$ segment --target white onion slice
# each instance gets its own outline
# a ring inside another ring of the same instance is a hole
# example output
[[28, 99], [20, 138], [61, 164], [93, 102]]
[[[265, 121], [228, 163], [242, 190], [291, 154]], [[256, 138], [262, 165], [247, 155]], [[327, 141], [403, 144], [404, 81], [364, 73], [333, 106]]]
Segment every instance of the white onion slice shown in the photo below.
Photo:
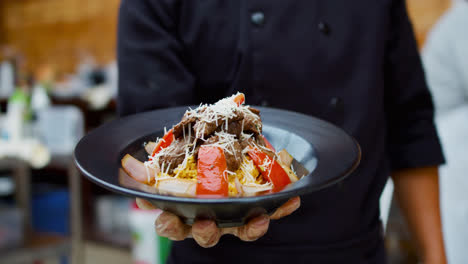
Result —
[[[154, 175], [157, 174], [154, 168], [146, 168], [144, 164], [140, 161], [136, 159], [132, 156], [130, 154], [126, 154], [121, 161], [121, 164], [126, 173], [133, 178], [138, 181], [144, 183], [148, 183], [148, 179], [154, 179]], [[148, 178], [148, 174], [149, 172], [149, 176]]]
[[196, 193], [196, 189], [197, 183], [195, 180], [191, 180], [176, 178], [167, 178], [158, 180], [157, 185], [157, 189], [160, 194], [166, 195], [170, 195], [186, 197], [195, 197]]
[[272, 189], [272, 187], [271, 185], [261, 186], [254, 186], [242, 185], [242, 196], [250, 197], [251, 196], [255, 196], [259, 194], [261, 192], [267, 191]]
[[147, 154], [152, 155], [153, 152], [156, 146], [156, 142], [149, 141], [151, 142], [147, 142], [145, 146], [144, 146], [147, 153]]

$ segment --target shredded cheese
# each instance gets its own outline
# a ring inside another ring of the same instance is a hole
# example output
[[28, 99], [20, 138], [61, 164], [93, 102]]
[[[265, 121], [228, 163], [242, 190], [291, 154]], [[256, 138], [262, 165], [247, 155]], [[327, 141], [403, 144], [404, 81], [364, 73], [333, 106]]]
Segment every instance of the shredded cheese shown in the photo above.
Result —
[[206, 124], [215, 124], [217, 128], [219, 126], [219, 122], [224, 121], [224, 130], [227, 131], [229, 127], [228, 126], [230, 120], [238, 116], [238, 114], [242, 114], [244, 116], [251, 116], [254, 118], [259, 118], [245, 105], [238, 105], [233, 99], [241, 93], [238, 93], [232, 96], [222, 99], [217, 102], [213, 104], [200, 104], [199, 108], [193, 109], [189, 108], [185, 113], [186, 115], [193, 116], [201, 123], [204, 124], [196, 127], [195, 132], [197, 138], [204, 138], [203, 132], [206, 128]]
[[[238, 141], [248, 141], [248, 146], [242, 150], [242, 161], [239, 169], [235, 172], [227, 170], [223, 170], [223, 177], [230, 185], [233, 190], [233, 194], [240, 195], [242, 190], [251, 193], [273, 189], [273, 184], [265, 180], [260, 170], [269, 171], [273, 161], [270, 157], [266, 157], [258, 168], [247, 155], [249, 149], [257, 147], [262, 150], [270, 150], [263, 146], [258, 145], [253, 139], [254, 134], [243, 133], [246, 122], [249, 124], [253, 118], [258, 120], [259, 116], [251, 111], [248, 106], [234, 102], [234, 98], [240, 94], [238, 93], [230, 97], [225, 98], [213, 104], [201, 104], [195, 109], [189, 108], [185, 113], [185, 118], [193, 118], [197, 120], [196, 125], [192, 127], [193, 122], [189, 122], [187, 127], [182, 126], [182, 137], [178, 139], [174, 139], [170, 145], [160, 150], [159, 152], [149, 156], [149, 160], [144, 163], [146, 169], [148, 182], [151, 180], [150, 169], [154, 169], [155, 173], [154, 178], [154, 186], [157, 187], [159, 181], [163, 179], [173, 178], [196, 179], [196, 161], [194, 156], [198, 140], [205, 142], [210, 141], [205, 134], [206, 129], [216, 126], [217, 130], [214, 134], [217, 138], [215, 142], [202, 146], [209, 146], [218, 147], [222, 149], [228, 154], [234, 155], [238, 159], [235, 147]], [[229, 127], [229, 122], [234, 120], [241, 120], [241, 132], [239, 138], [235, 135], [228, 133]], [[172, 163], [168, 161], [167, 157], [179, 157], [183, 155], [183, 161], [175, 168], [171, 172], [171, 167]], [[156, 145], [166, 141], [162, 138], [156, 138]], [[164, 126], [164, 134], [167, 135], [167, 130]], [[194, 133], [194, 137], [192, 139], [192, 128]], [[184, 149], [183, 154], [180, 148]]]
[[250, 158], [245, 157], [242, 163], [241, 162], [240, 170], [241, 172], [237, 174], [240, 178], [239, 180], [241, 184], [245, 186], [259, 188], [262, 190], [267, 190], [272, 189], [273, 185], [269, 182], [262, 183], [259, 179], [260, 178], [261, 180], [261, 174], [258, 173], [257, 169]]
[[291, 170], [294, 174], [295, 175], [297, 176], [297, 174], [293, 166], [293, 164], [291, 164], [290, 168]]
[[233, 135], [223, 131], [219, 132], [215, 132], [215, 134], [214, 135], [218, 137], [218, 141], [213, 143], [204, 145], [205, 146], [210, 146], [219, 147], [225, 151], [232, 155], [236, 155], [235, 149], [234, 148], [234, 144], [236, 141], [235, 135]]

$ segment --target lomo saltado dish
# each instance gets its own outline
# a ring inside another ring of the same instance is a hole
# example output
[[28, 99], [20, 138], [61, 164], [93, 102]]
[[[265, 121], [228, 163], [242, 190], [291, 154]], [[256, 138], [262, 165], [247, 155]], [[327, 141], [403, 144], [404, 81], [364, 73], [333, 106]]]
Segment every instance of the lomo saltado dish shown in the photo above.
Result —
[[144, 146], [149, 155], [148, 160], [143, 163], [128, 154], [121, 159], [122, 166], [126, 173], [139, 182], [152, 186], [161, 194], [178, 196], [207, 198], [252, 196], [277, 192], [298, 180], [292, 164], [293, 157], [285, 150], [277, 152], [262, 134], [262, 123], [259, 110], [244, 104], [245, 100], [244, 94], [238, 93], [230, 97], [225, 98], [211, 105], [203, 104], [196, 108], [187, 110], [179, 123], [154, 142], [149, 142]]

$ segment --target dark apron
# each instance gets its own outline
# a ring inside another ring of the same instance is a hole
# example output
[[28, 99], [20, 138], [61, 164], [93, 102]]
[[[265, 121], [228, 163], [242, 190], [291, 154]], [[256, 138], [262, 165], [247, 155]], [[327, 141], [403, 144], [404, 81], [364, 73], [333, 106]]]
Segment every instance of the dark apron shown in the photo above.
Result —
[[270, 264], [275, 263], [281, 264], [304, 263], [333, 264], [383, 264], [387, 263], [382, 228], [380, 222], [379, 225], [367, 233], [357, 238], [337, 243], [324, 245], [289, 244], [281, 245], [269, 245], [259, 244], [255, 242], [243, 242], [232, 236], [224, 236], [218, 245], [212, 248], [206, 249], [202, 248], [195, 243], [193, 239], [187, 239], [183, 241], [174, 243], [167, 264], [192, 263], [232, 263], [253, 264], [266, 263]]

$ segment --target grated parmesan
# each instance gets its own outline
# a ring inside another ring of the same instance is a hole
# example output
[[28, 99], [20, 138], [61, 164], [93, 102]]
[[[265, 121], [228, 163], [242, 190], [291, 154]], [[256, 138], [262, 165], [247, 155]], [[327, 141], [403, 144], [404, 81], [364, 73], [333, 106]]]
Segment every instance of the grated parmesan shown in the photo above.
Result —
[[227, 131], [228, 129], [229, 120], [235, 118], [238, 114], [242, 114], [245, 116], [251, 115], [255, 118], [259, 118], [245, 105], [238, 105], [233, 99], [241, 93], [238, 93], [232, 96], [222, 99], [217, 102], [213, 104], [200, 104], [199, 108], [193, 109], [189, 108], [185, 113], [186, 115], [193, 116], [204, 125], [197, 126], [195, 133], [197, 138], [204, 138], [202, 132], [205, 131], [207, 123], [212, 124], [219, 126], [219, 121], [224, 121], [224, 130]]
[[[205, 135], [206, 128], [211, 128], [216, 124], [217, 130], [214, 134], [217, 138], [216, 142], [202, 146], [208, 146], [219, 147], [227, 153], [233, 155], [238, 159], [235, 147], [236, 142], [241, 141], [247, 141], [249, 145], [242, 150], [242, 161], [237, 172], [226, 170], [223, 171], [223, 178], [229, 183], [234, 185], [238, 196], [243, 190], [250, 193], [273, 189], [273, 183], [266, 181], [260, 170], [271, 172], [272, 162], [277, 159], [277, 154], [272, 158], [268, 156], [263, 160], [261, 166], [256, 166], [247, 154], [250, 148], [257, 148], [264, 150], [272, 151], [266, 147], [259, 145], [253, 140], [254, 134], [244, 133], [245, 120], [247, 117], [247, 124], [253, 119], [259, 119], [259, 116], [251, 111], [248, 106], [243, 104], [238, 105], [233, 99], [240, 94], [238, 93], [230, 97], [225, 98], [213, 104], [201, 104], [195, 109], [189, 108], [185, 113], [185, 117], [190, 118], [195, 118], [196, 122], [192, 128], [193, 123], [189, 122], [187, 127], [182, 126], [182, 137], [178, 139], [174, 138], [173, 143], [153, 155], [147, 156], [150, 158], [144, 164], [146, 168], [148, 183], [151, 181], [150, 169], [154, 169], [155, 173], [154, 178], [155, 179], [154, 186], [157, 187], [159, 181], [165, 179], [171, 178], [196, 179], [196, 161], [194, 156], [197, 145], [197, 141], [206, 142]], [[185, 156], [183, 160], [169, 175], [171, 164], [167, 159], [160, 164], [161, 158], [170, 156], [175, 157]], [[238, 139], [236, 135], [228, 133], [229, 127], [229, 121], [235, 120], [241, 121], [241, 131]], [[156, 138], [156, 144], [166, 141], [162, 138]], [[179, 148], [184, 148], [185, 152], [182, 154]], [[167, 130], [164, 126], [164, 134], [167, 134]], [[192, 139], [192, 129], [194, 134]], [[291, 170], [294, 170], [291, 165]]]

